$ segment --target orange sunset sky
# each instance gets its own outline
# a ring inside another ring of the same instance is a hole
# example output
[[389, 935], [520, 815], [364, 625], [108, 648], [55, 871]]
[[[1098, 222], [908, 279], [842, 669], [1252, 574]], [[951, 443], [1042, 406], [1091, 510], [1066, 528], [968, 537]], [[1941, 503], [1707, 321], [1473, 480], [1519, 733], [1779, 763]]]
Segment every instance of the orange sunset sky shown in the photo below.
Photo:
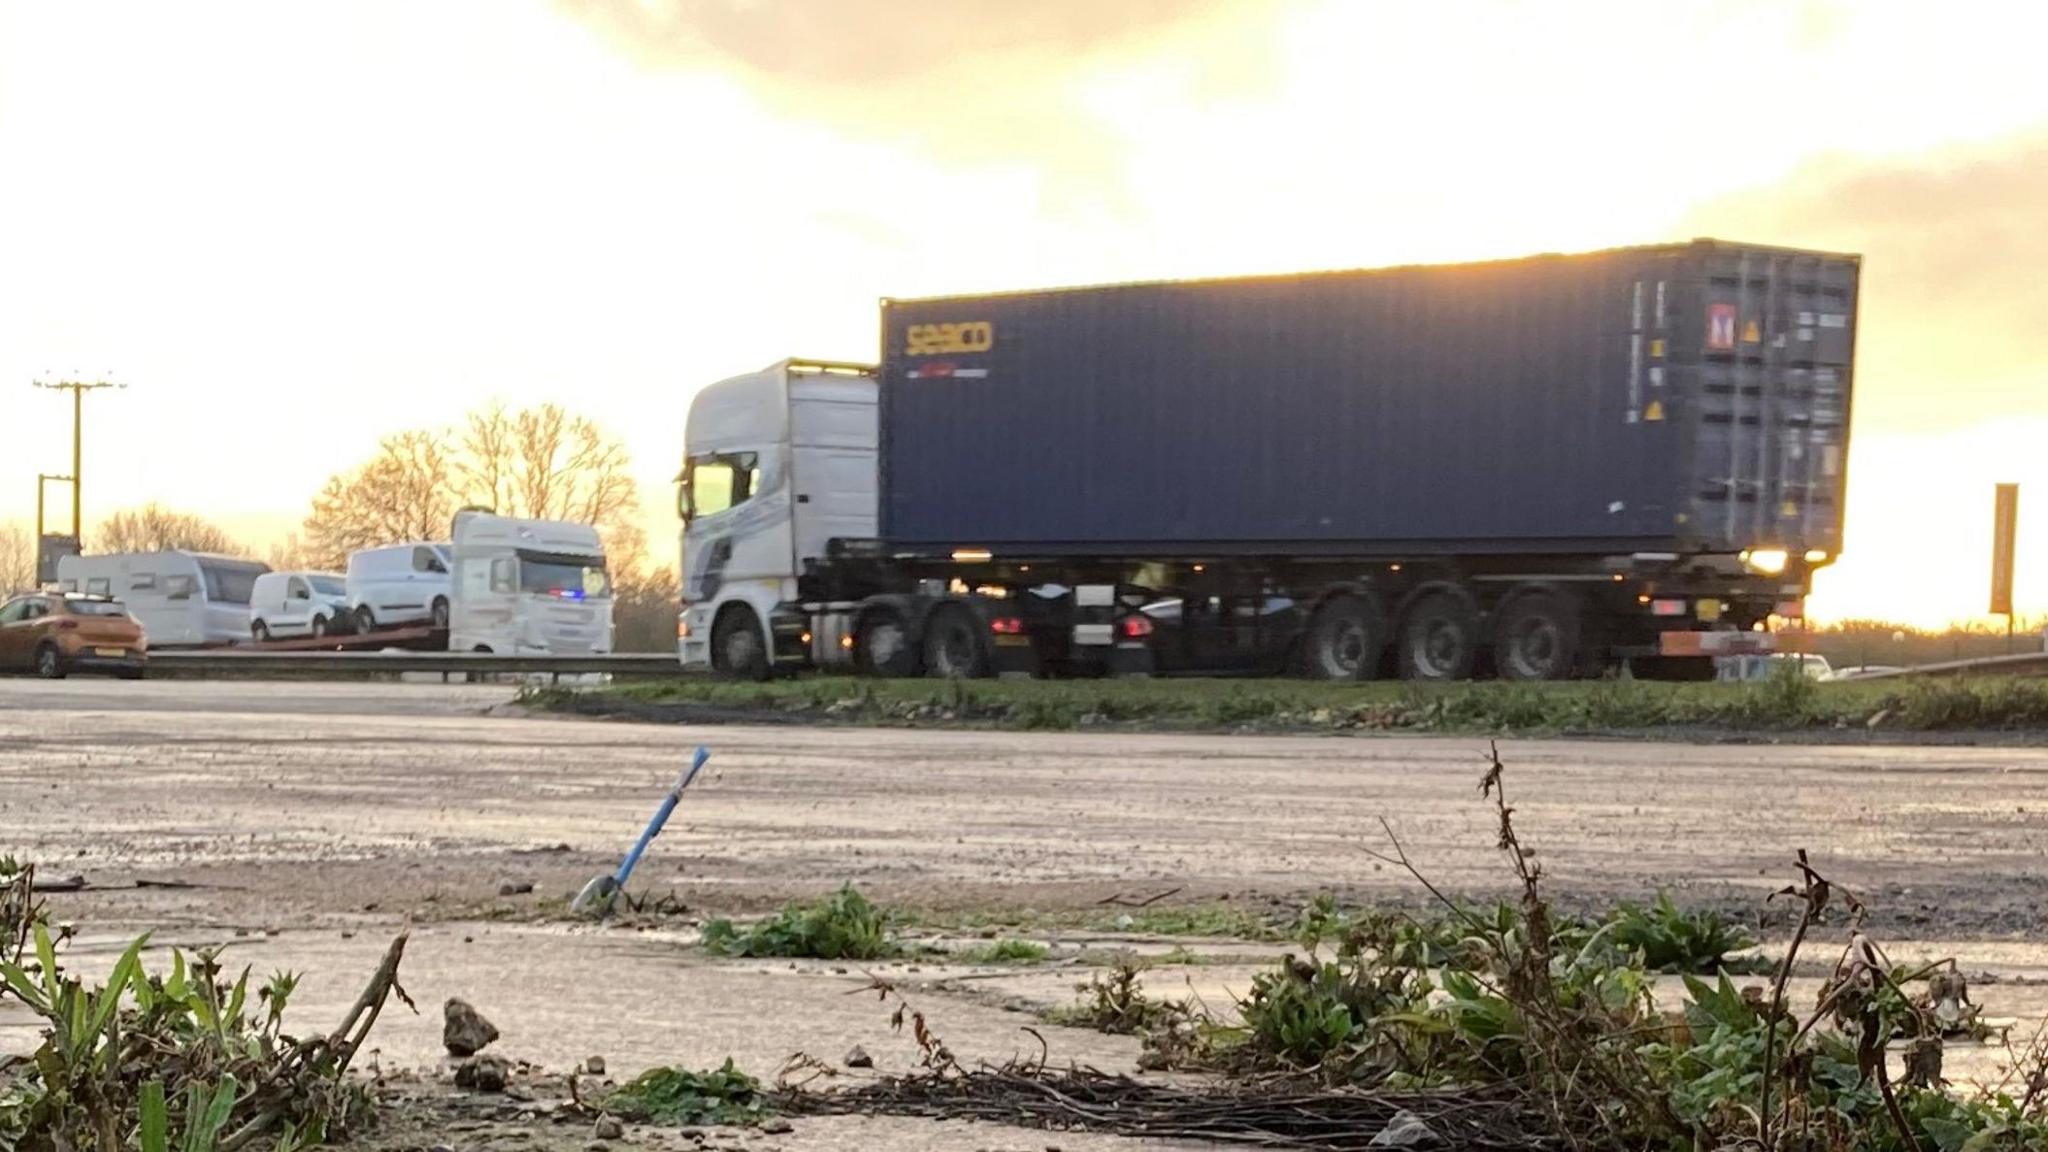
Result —
[[36, 377], [111, 374], [131, 388], [87, 401], [87, 521], [153, 497], [259, 542], [296, 526], [321, 481], [367, 456], [380, 433], [450, 422], [483, 400], [558, 400], [622, 433], [633, 451], [657, 556], [673, 559], [671, 488], [692, 390], [790, 354], [871, 360], [878, 296], [1477, 258], [1712, 236], [1865, 254], [1847, 551], [1813, 599], [1814, 613], [1938, 624], [1985, 608], [1993, 482], [2022, 482], [2019, 607], [2048, 612], [2048, 87], [2040, 65], [2048, 8], [2017, 4], [1272, 0], [633, 0], [87, 4], [0, 0], [0, 520], [33, 517], [35, 475], [68, 467], [69, 404], [29, 387]]

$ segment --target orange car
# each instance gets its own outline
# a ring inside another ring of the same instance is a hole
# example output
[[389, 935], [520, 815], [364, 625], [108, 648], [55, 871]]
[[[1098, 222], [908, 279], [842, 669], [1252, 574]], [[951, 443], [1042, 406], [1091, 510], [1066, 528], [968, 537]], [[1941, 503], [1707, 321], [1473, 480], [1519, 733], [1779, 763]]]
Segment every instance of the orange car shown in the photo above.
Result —
[[32, 594], [15, 597], [0, 607], [0, 671], [31, 670], [46, 679], [59, 679], [74, 671], [106, 671], [129, 679], [142, 677], [146, 663], [145, 631], [120, 602], [103, 597], [56, 594]]

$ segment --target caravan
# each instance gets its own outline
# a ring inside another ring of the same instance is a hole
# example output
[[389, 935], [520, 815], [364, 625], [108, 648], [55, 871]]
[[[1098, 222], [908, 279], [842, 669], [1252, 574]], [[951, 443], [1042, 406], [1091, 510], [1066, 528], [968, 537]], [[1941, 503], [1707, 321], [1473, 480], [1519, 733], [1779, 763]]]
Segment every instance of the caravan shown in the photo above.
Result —
[[270, 568], [260, 562], [212, 554], [170, 550], [157, 552], [62, 556], [57, 570], [60, 591], [118, 599], [145, 628], [150, 648], [189, 647], [232, 644], [249, 638], [251, 601], [256, 579]]
[[449, 650], [534, 655], [609, 653], [612, 645], [612, 599], [602, 542], [595, 528], [583, 524], [502, 517], [487, 513], [463, 512], [456, 517], [452, 549], [454, 590]]

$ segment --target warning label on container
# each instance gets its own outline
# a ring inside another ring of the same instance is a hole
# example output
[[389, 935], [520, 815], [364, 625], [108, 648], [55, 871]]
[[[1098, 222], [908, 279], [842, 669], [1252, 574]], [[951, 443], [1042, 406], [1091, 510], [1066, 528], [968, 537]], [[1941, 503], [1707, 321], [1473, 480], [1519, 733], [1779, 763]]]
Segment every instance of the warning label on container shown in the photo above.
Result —
[[1732, 349], [1736, 342], [1737, 309], [1733, 304], [1714, 304], [1709, 307], [1707, 345], [1711, 349]]
[[1743, 342], [1748, 343], [1760, 343], [1762, 338], [1760, 327], [1756, 320], [1751, 320], [1745, 326], [1743, 332]]

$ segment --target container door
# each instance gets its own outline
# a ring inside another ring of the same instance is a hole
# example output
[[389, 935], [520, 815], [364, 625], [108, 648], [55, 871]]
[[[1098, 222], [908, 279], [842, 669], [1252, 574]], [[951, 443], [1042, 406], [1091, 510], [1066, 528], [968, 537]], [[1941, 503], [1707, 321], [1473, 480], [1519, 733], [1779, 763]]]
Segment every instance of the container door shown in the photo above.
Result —
[[1680, 534], [1719, 552], [1766, 548], [1837, 553], [1841, 542], [1858, 264], [1842, 257], [1717, 246], [1692, 270], [1673, 342], [1687, 352], [1673, 364], [1693, 418], [1690, 467], [1684, 470], [1693, 487]]

